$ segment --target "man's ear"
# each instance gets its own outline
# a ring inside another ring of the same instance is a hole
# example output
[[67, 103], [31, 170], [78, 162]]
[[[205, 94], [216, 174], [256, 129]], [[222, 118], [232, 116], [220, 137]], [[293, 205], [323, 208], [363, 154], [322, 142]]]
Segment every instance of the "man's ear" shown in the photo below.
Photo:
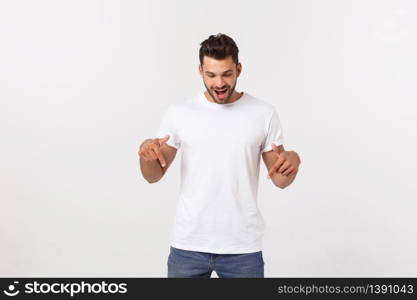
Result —
[[236, 66], [237, 73], [237, 77], [240, 75], [242, 68], [241, 62], [240, 64], [239, 62]]
[[201, 76], [203, 76], [203, 70], [201, 64], [199, 64], [198, 69]]

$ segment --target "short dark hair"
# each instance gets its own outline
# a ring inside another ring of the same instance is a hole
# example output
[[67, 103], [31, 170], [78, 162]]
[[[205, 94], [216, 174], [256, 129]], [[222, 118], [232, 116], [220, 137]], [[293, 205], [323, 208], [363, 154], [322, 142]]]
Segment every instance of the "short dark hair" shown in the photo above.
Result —
[[203, 65], [203, 61], [204, 55], [215, 59], [223, 59], [229, 56], [232, 56], [233, 62], [238, 65], [238, 54], [239, 50], [236, 44], [233, 39], [225, 34], [219, 33], [216, 35], [212, 35], [207, 39], [202, 42], [200, 47], [199, 54], [200, 64]]

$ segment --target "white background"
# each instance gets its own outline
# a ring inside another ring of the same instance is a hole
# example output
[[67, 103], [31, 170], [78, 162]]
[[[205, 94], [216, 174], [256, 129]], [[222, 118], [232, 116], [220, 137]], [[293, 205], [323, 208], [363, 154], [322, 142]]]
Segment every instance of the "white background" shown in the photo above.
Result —
[[280, 190], [267, 180], [265, 167], [262, 162], [258, 201], [267, 225], [264, 243], [265, 277], [417, 276], [416, 132], [417, 70], [417, 1], [147, 1], [1, 1], [0, 9], [0, 276], [100, 276], [165, 277], [170, 234], [179, 190], [179, 154], [165, 177], [157, 184], [148, 184], [140, 175], [137, 152], [139, 144], [156, 133], [162, 114], [169, 105], [203, 90], [204, 86], [197, 70], [199, 44], [210, 35], [221, 32], [229, 35], [238, 43], [243, 70], [236, 88], [272, 103], [277, 109], [283, 126], [286, 149], [298, 151], [302, 161], [297, 179], [287, 189]]

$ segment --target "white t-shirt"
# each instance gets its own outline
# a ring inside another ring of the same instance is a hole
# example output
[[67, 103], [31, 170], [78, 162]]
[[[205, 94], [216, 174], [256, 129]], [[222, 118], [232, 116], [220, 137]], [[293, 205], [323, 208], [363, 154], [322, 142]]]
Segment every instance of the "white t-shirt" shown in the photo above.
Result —
[[225, 104], [210, 103], [202, 93], [183, 101], [170, 105], [164, 115], [156, 137], [161, 138], [169, 134], [168, 145], [181, 150], [181, 170], [180, 193], [174, 224], [171, 234], [171, 246], [186, 250], [223, 254], [251, 253], [262, 250], [262, 240], [265, 229], [264, 221], [257, 205], [257, 198], [261, 153], [272, 149], [272, 143], [279, 145], [283, 144], [283, 135], [279, 117], [273, 105], [245, 93], [236, 102]]

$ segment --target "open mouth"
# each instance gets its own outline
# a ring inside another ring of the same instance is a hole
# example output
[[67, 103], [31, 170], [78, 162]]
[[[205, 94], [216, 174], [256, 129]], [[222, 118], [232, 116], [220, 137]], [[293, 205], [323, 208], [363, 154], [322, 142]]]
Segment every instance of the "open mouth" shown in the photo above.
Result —
[[219, 90], [214, 90], [217, 97], [220, 98], [224, 98], [226, 95], [228, 90], [226, 87], [225, 89]]

